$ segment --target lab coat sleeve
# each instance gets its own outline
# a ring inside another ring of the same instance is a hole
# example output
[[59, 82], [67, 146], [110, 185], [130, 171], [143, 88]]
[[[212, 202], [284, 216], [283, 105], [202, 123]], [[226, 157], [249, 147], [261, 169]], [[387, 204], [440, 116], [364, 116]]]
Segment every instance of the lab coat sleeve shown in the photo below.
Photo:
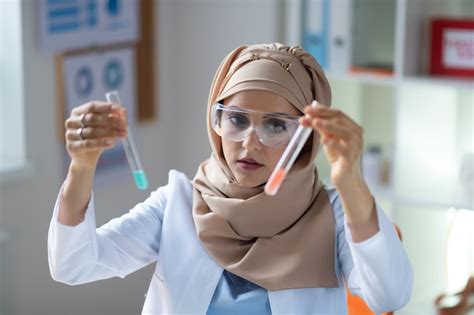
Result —
[[48, 256], [50, 272], [53, 279], [57, 281], [72, 285], [76, 285], [113, 277], [124, 277], [156, 260], [159, 250], [164, 209], [166, 204], [167, 185], [155, 191], [143, 202], [138, 204], [127, 213], [110, 221], [100, 228], [96, 228], [93, 192], [86, 210], [84, 220], [76, 226], [68, 226], [61, 224], [58, 220], [60, 197], [62, 193], [61, 189], [54, 208], [53, 216], [50, 223], [48, 235]]
[[367, 240], [357, 243], [353, 241], [350, 229], [345, 219], [340, 198], [336, 198], [333, 207], [337, 207], [336, 216], [340, 216], [338, 232], [338, 259], [348, 286], [351, 292], [363, 298], [371, 310], [376, 313], [398, 310], [408, 303], [413, 287], [413, 272], [411, 264], [393, 225], [379, 205], [376, 202], [376, 208], [379, 231]]

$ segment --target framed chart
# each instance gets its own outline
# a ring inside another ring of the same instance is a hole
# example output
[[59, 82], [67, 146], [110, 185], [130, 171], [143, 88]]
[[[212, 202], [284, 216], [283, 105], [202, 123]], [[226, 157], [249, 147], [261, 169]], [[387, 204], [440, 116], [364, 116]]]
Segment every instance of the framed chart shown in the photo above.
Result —
[[[70, 114], [73, 108], [93, 100], [105, 100], [105, 93], [112, 90], [118, 90], [121, 96], [123, 104], [128, 109], [128, 121], [131, 128], [141, 123], [152, 121], [156, 118], [157, 103], [155, 103], [156, 85], [154, 67], [155, 54], [154, 25], [154, 0], [140, 0], [138, 8], [140, 13], [138, 21], [140, 38], [138, 42], [119, 43], [96, 46], [61, 52], [55, 56], [56, 79], [57, 83], [56, 94], [58, 106], [58, 138], [64, 142], [65, 129], [64, 122]], [[98, 171], [121, 165], [127, 161], [120, 144], [112, 149], [104, 151], [98, 166]]]
[[[156, 98], [158, 85], [155, 79], [155, 63], [156, 53], [155, 41], [154, 0], [137, 0], [139, 4], [138, 8], [139, 12], [138, 27], [140, 36], [138, 42], [120, 43], [96, 46], [62, 52], [56, 55], [55, 60], [57, 84], [57, 102], [59, 107], [58, 124], [59, 138], [64, 141], [64, 119], [68, 106], [76, 106], [82, 103], [67, 104], [68, 100], [73, 102], [94, 100], [93, 96], [103, 98], [103, 94], [95, 94], [87, 89], [96, 88], [100, 90], [114, 86], [113, 80], [127, 79], [134, 75], [133, 80], [120, 81], [115, 83], [134, 84], [134, 108], [137, 123], [152, 121], [157, 117], [157, 109]], [[133, 68], [133, 72], [121, 74], [119, 65], [109, 64], [107, 69], [93, 69], [88, 65], [89, 71], [82, 69], [80, 73], [71, 73], [72, 68], [66, 66], [67, 61], [84, 59], [96, 63], [95, 67], [100, 63], [100, 59], [106, 58], [115, 52], [125, 50], [131, 50], [132, 59], [126, 63]], [[69, 97], [75, 93], [71, 88], [72, 80], [80, 80], [74, 84], [80, 85], [82, 98], [73, 99]], [[97, 78], [92, 79], [92, 73], [97, 74]], [[109, 78], [110, 82], [105, 80], [104, 76]], [[104, 83], [101, 88], [100, 82]], [[102, 74], [97, 73], [102, 70]]]
[[[105, 94], [110, 91], [116, 90], [120, 93], [123, 106], [127, 109], [129, 126], [133, 130], [137, 120], [137, 105], [136, 88], [137, 84], [136, 57], [136, 48], [132, 45], [90, 49], [78, 53], [68, 54], [62, 57], [61, 63], [58, 67], [58, 76], [62, 78], [61, 84], [58, 88], [61, 94], [60, 115], [62, 135], [64, 139], [64, 121], [68, 118], [75, 107], [93, 100], [105, 101]], [[100, 158], [97, 170], [100, 171], [124, 165], [127, 161], [121, 145], [117, 145], [112, 148], [104, 151]]]

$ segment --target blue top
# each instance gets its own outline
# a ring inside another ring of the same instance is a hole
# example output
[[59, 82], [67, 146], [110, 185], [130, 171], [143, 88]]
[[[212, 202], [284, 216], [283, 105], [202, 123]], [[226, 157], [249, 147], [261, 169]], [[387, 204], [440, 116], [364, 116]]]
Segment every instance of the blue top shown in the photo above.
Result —
[[213, 296], [206, 315], [226, 315], [247, 314], [272, 315], [271, 311], [267, 290], [257, 285], [226, 270], [224, 270]]

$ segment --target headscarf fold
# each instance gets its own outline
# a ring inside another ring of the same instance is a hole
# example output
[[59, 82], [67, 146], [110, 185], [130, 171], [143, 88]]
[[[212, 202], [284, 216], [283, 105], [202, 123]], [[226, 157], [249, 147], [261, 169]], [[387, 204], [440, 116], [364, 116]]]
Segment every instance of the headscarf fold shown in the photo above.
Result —
[[207, 128], [212, 150], [211, 157], [200, 165], [194, 180], [193, 217], [198, 237], [209, 255], [223, 268], [269, 290], [315, 287], [338, 287], [335, 269], [335, 223], [330, 202], [314, 167], [314, 160], [319, 148], [319, 138], [316, 132], [312, 139], [311, 150], [302, 153], [290, 171], [276, 196], [268, 196], [263, 191], [263, 186], [253, 187], [244, 187], [237, 182], [223, 155], [220, 136], [215, 133], [210, 124], [210, 109], [213, 104], [244, 90], [259, 90], [268, 91], [282, 96], [301, 112], [315, 98], [319, 103], [329, 106], [331, 101], [331, 90], [323, 71], [314, 58], [298, 46], [291, 47], [276, 43], [238, 47], [226, 56], [216, 72], [209, 95], [207, 114]]

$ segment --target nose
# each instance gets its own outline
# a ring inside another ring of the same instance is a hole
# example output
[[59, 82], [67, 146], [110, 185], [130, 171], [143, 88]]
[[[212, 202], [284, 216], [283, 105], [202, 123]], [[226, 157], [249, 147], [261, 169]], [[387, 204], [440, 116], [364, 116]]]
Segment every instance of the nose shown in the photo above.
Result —
[[249, 151], [254, 150], [259, 150], [262, 146], [255, 131], [256, 130], [251, 130], [251, 131], [244, 140], [243, 139], [242, 145], [245, 149]]

